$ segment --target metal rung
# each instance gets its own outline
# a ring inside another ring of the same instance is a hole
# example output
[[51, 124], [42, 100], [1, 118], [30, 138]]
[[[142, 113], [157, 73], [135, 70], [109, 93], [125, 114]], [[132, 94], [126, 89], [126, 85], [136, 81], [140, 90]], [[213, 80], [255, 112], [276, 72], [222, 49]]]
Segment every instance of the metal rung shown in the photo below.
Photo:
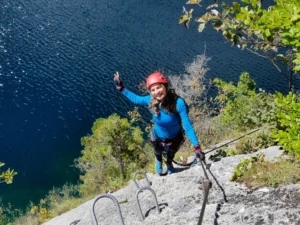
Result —
[[146, 173], [138, 171], [138, 172], [135, 173], [133, 177], [133, 179], [135, 183], [135, 184], [139, 190], [139, 188], [140, 188], [137, 181], [136, 182], [136, 178], [135, 180], [137, 174], [140, 174], [144, 176], [147, 182], [149, 187], [151, 186], [150, 180], [149, 182], [147, 175], [146, 174]]
[[138, 197], [139, 193], [140, 193], [144, 190], [149, 190], [153, 195], [155, 199], [156, 206], [158, 213], [159, 214], [160, 214], [160, 210], [158, 204], [157, 198], [155, 193], [153, 189], [151, 187], [145, 186], [146, 187], [142, 187], [137, 191], [136, 196], [137, 205], [140, 215], [140, 219], [143, 221], [145, 218], [142, 212], [140, 204]]
[[99, 199], [104, 198], [108, 198], [112, 200], [114, 204], [120, 219], [120, 223], [121, 225], [125, 225], [124, 222], [121, 212], [119, 204], [116, 198], [113, 196], [109, 194], [102, 194], [98, 196], [97, 196], [93, 202], [91, 208], [91, 212], [93, 223], [94, 225], [98, 225], [97, 218], [96, 220], [96, 215], [94, 210], [95, 204]]

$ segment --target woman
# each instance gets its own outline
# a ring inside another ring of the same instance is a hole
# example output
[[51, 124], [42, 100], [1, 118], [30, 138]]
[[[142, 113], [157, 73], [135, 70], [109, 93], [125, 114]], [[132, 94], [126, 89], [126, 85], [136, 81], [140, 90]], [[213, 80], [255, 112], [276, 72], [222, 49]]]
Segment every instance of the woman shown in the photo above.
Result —
[[117, 89], [132, 102], [135, 104], [148, 106], [153, 115], [154, 127], [151, 133], [151, 141], [154, 147], [154, 151], [156, 158], [155, 170], [160, 176], [162, 173], [162, 151], [166, 149], [167, 153], [167, 171], [169, 175], [174, 172], [172, 161], [181, 144], [184, 142], [184, 135], [182, 127], [194, 146], [195, 152], [197, 157], [204, 161], [205, 156], [201, 149], [194, 130], [188, 116], [188, 108], [184, 100], [177, 95], [174, 90], [169, 88], [168, 81], [166, 77], [161, 72], [154, 72], [148, 77], [146, 87], [150, 94], [146, 96], [139, 96], [125, 88], [121, 80], [117, 71], [114, 75], [114, 79]]

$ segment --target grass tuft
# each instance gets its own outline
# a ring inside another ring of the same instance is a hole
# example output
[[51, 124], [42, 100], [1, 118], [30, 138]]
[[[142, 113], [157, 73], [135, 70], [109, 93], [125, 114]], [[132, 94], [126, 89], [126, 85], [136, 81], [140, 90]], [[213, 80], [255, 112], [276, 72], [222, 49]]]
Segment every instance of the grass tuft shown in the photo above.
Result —
[[238, 182], [246, 184], [246, 186], [250, 188], [254, 188], [266, 186], [277, 187], [280, 185], [284, 185], [294, 183], [300, 183], [300, 162], [293, 162], [290, 160], [283, 160], [278, 162], [270, 162], [264, 161], [255, 163], [254, 165], [239, 178], [237, 180]]

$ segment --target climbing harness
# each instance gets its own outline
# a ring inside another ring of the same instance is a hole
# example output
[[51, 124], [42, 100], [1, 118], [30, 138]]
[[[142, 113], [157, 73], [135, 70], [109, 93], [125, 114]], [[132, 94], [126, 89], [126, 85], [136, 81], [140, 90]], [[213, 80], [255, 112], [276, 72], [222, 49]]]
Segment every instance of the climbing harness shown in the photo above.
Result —
[[160, 144], [163, 148], [164, 146], [164, 148], [167, 154], [169, 151], [170, 147], [172, 144], [171, 140], [170, 142], [166, 142], [165, 144], [165, 142], [161, 142]]
[[[148, 141], [152, 146], [156, 146], [154, 145], [157, 144], [161, 147], [163, 148], [162, 155], [164, 158], [165, 163], [167, 160], [167, 158], [168, 152], [171, 146], [175, 141], [178, 137], [182, 136], [182, 140], [180, 144], [179, 143], [178, 148], [184, 143], [185, 139], [184, 134], [184, 130], [181, 129], [179, 133], [175, 138], [171, 139], [166, 139], [164, 140], [160, 139], [154, 129], [152, 132], [153, 138], [156, 140]], [[194, 160], [192, 162], [186, 163], [182, 163], [178, 162], [173, 159], [172, 162], [173, 162], [177, 165], [186, 167], [190, 166], [195, 163]]]
[[112, 200], [114, 204], [120, 219], [120, 223], [121, 225], [125, 225], [124, 222], [121, 212], [119, 204], [116, 198], [113, 196], [109, 194], [102, 194], [98, 196], [97, 196], [93, 202], [91, 208], [91, 213], [93, 221], [93, 223], [94, 225], [98, 225], [95, 212], [94, 210], [95, 206], [95, 204], [99, 199], [104, 198], [108, 198]]

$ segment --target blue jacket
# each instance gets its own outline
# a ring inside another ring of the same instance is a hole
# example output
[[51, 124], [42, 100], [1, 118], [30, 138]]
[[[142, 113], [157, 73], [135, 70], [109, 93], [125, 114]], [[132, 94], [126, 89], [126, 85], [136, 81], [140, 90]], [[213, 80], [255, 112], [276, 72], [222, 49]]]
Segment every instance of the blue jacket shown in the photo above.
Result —
[[[182, 123], [184, 130], [191, 142], [194, 146], [198, 144], [198, 141], [193, 127], [189, 119], [188, 114], [187, 106], [182, 98], [178, 98], [176, 104], [176, 109], [179, 114], [171, 114], [162, 108], [158, 117], [152, 111], [152, 115], [154, 123], [154, 130], [156, 134], [159, 138], [163, 140], [169, 138], [175, 138], [181, 129], [181, 123]], [[126, 89], [121, 93], [125, 96], [132, 102], [135, 104], [149, 106], [151, 97], [150, 95], [144, 96], [140, 96]]]

